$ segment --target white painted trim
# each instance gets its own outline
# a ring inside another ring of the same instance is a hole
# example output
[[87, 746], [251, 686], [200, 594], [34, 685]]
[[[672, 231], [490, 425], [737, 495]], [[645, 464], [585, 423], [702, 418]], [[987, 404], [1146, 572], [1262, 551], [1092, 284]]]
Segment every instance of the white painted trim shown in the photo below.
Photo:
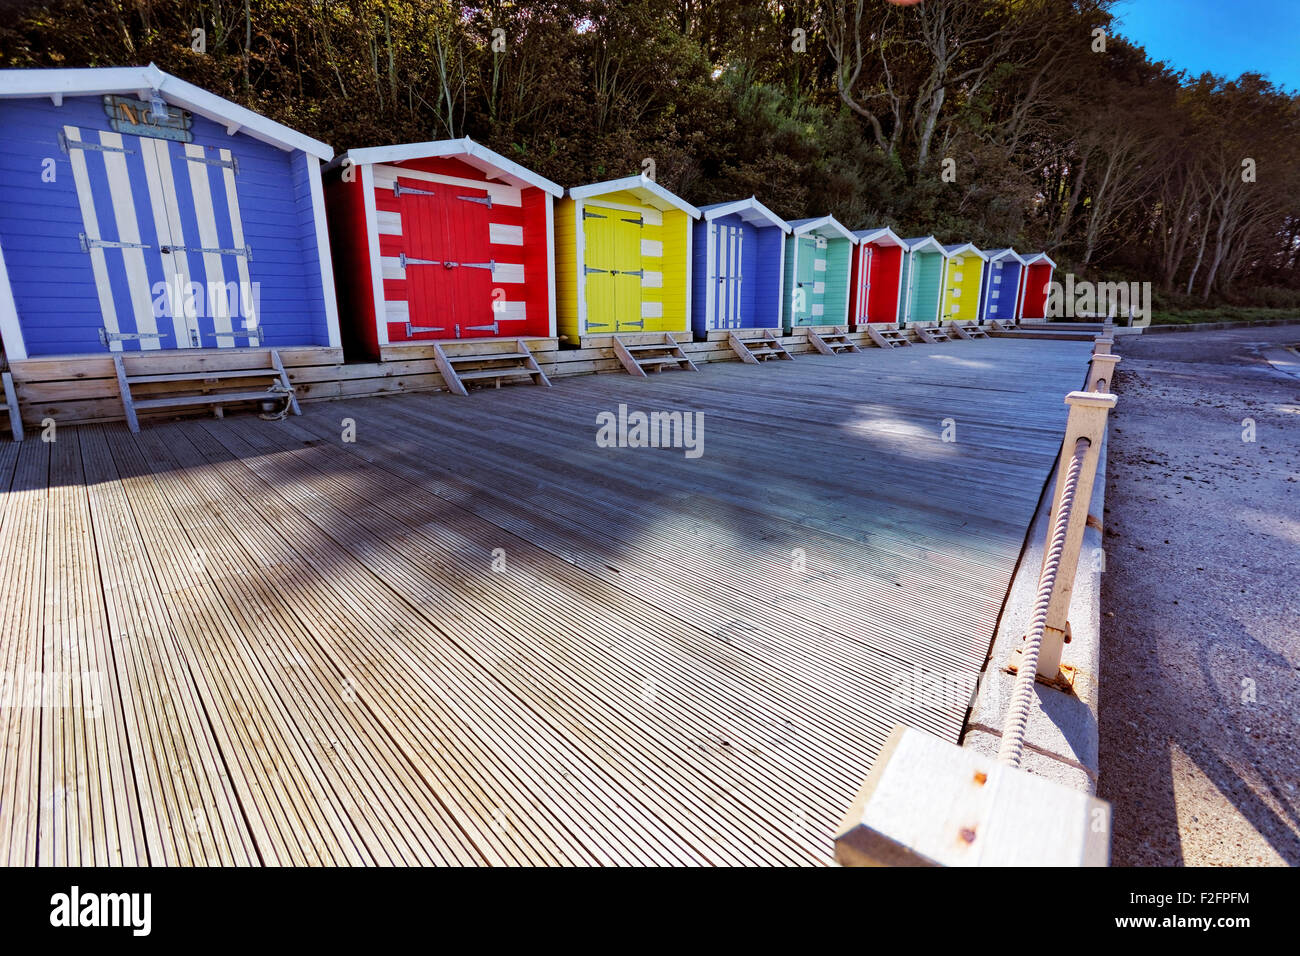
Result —
[[983, 261], [988, 262], [988, 256], [972, 243], [967, 242], [965, 243], [957, 244], [944, 247], [946, 252], [949, 257], [954, 257], [960, 255], [964, 255], [968, 252], [972, 253]]
[[379, 244], [379, 234], [377, 228], [377, 214], [373, 178], [373, 167], [369, 165], [360, 166], [367, 243], [370, 256], [370, 266], [377, 338], [377, 344], [381, 346], [389, 344], [386, 316], [386, 301], [383, 288], [383, 272]]
[[[155, 233], [166, 245], [183, 247], [187, 246], [181, 224], [179, 204], [175, 200], [168, 202], [164, 197], [176, 197], [169, 140], [140, 138], [145, 167], [146, 179], [155, 225]], [[188, 299], [182, 292], [181, 301], [172, 304], [172, 331], [176, 348], [191, 348], [191, 330], [198, 331], [197, 318], [189, 314]], [[191, 279], [187, 254], [169, 255], [157, 249], [158, 264], [166, 282], [171, 283], [174, 278], [180, 282], [182, 289], [188, 289]]]
[[27, 359], [27, 353], [15, 302], [3, 254], [3, 248], [0, 246], [0, 339], [6, 358], [10, 361], [21, 361]]
[[889, 227], [855, 231], [854, 234], [859, 244], [874, 243], [880, 245], [898, 246], [906, 249], [906, 241], [900, 237]]
[[[88, 239], [102, 237], [92, 194], [88, 168], [83, 149], [76, 149], [69, 152], [69, 161], [72, 168], [84, 231]], [[89, 253], [99, 306], [106, 331], [115, 333], [120, 331], [108, 270], [103, 247], [90, 247]], [[63, 127], [65, 135], [72, 139], [81, 139], [79, 127], [67, 125]], [[110, 340], [109, 351], [123, 351], [122, 341]]]
[[0, 98], [56, 98], [113, 94], [132, 94], [147, 100], [154, 90], [171, 104], [218, 123], [229, 130], [232, 126], [252, 137], [287, 151], [300, 150], [327, 161], [334, 155], [331, 147], [241, 106], [169, 74], [151, 64], [147, 67], [61, 69], [22, 69], [0, 70]]
[[[786, 244], [790, 241], [787, 234], [783, 232], [780, 241], [778, 279], [778, 303], [782, 302], [785, 294], [784, 283], [784, 258], [786, 250]], [[777, 323], [777, 334], [780, 335], [783, 331], [783, 319], [782, 310], [778, 308]]]
[[689, 218], [683, 225], [686, 237], [685, 250], [685, 285], [683, 302], [684, 308], [684, 314], [682, 322], [682, 331], [688, 333], [692, 330], [691, 318], [692, 298], [692, 273], [693, 261], [692, 248], [694, 228]]
[[1006, 249], [987, 250], [987, 261], [991, 264], [1006, 259], [1014, 259], [1023, 266], [1026, 262], [1025, 258], [1021, 256], [1012, 248], [1004, 248]]
[[466, 137], [464, 138], [349, 150], [331, 162], [331, 168], [348, 159], [354, 164], [393, 164], [415, 159], [434, 158], [460, 158], [476, 161], [468, 163], [484, 173], [493, 172], [499, 174], [498, 178], [517, 181], [511, 185], [539, 188], [552, 197], [563, 197], [564, 188]]
[[[309, 186], [311, 195], [321, 282], [327, 325], [328, 345], [332, 348], [341, 348], [341, 336], [334, 274], [332, 267], [332, 258], [323, 191], [321, 165], [319, 158], [307, 156]], [[378, 241], [378, 233], [371, 233], [369, 238]]]
[[1052, 267], [1053, 271], [1059, 266], [1044, 252], [1040, 252], [1035, 254], [1030, 255], [1023, 260], [1025, 265], [1031, 265], [1040, 262], [1045, 262]]
[[[125, 244], [141, 244], [142, 238], [124, 151], [110, 151], [103, 154], [106, 175], [117, 238]], [[158, 323], [153, 311], [153, 302], [144, 249], [124, 246], [120, 251], [123, 274], [126, 280], [135, 332], [146, 334], [158, 332]], [[101, 145], [120, 149], [124, 146], [122, 134], [104, 130], [98, 133]], [[151, 337], [137, 340], [141, 352], [161, 349], [161, 339]]]
[[706, 213], [705, 218], [706, 254], [706, 267], [705, 330], [717, 329], [716, 300], [715, 286], [716, 288], [715, 264], [716, 250], [714, 236], [715, 225]]
[[[757, 214], [757, 218], [765, 220], [771, 225], [781, 228], [784, 234], [789, 234], [792, 230], [790, 224], [779, 217], [754, 197], [746, 199], [700, 207], [700, 213], [706, 222], [729, 215], [750, 212]], [[754, 224], [753, 218], [742, 217], [747, 223]]]
[[917, 237], [903, 240], [910, 254], [920, 251], [926, 251], [928, 247], [935, 251], [939, 252], [947, 258], [948, 254], [944, 246], [937, 241], [934, 236], [927, 236], [923, 237]]
[[[198, 240], [205, 249], [216, 249], [221, 245], [216, 222], [208, 165], [200, 162], [189, 162], [188, 157], [202, 159], [205, 155], [204, 146], [190, 143], [184, 146], [192, 198], [199, 232]], [[247, 340], [237, 339], [229, 333], [234, 331], [230, 315], [211, 316], [216, 333], [216, 344], [218, 348], [227, 348], [246, 344]], [[207, 282], [219, 281], [224, 284], [226, 280], [222, 254], [204, 251], [201, 255]], [[203, 347], [204, 343], [200, 337], [199, 346]]]
[[572, 210], [575, 220], [574, 226], [575, 246], [575, 303], [577, 314], [578, 333], [580, 337], [587, 334], [587, 314], [585, 268], [585, 234], [583, 226], [583, 214], [584, 202], [579, 199], [572, 202]]
[[855, 245], [859, 242], [858, 237], [831, 216], [789, 221], [795, 236], [803, 235], [811, 232], [829, 238], [840, 237], [848, 240]]
[[546, 213], [545, 211], [547, 255], [549, 315], [548, 326], [548, 337], [557, 337], [557, 293], [556, 270], [556, 252], [554, 232], [554, 195], [547, 191], [545, 198]]
[[[699, 219], [701, 215], [700, 210], [643, 175], [639, 175], [616, 180], [570, 188], [567, 192], [572, 199], [585, 199], [622, 191], [632, 191], [638, 193], [639, 197], [645, 199], [649, 195], [672, 207], [687, 213], [693, 219]], [[648, 203], [659, 208], [654, 202]]]

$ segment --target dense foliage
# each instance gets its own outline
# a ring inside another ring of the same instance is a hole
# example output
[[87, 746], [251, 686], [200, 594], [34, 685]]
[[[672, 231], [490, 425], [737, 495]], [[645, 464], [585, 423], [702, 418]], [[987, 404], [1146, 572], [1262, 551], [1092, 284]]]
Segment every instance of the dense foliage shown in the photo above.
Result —
[[158, 66], [342, 148], [468, 135], [568, 186], [637, 173], [650, 158], [658, 181], [698, 204], [754, 194], [787, 218], [831, 212], [852, 228], [889, 224], [904, 233], [1047, 251], [1077, 271], [1153, 282], [1167, 304], [1207, 300], [1300, 306], [1300, 99], [1257, 75], [1184, 77], [1112, 34], [1110, 0], [926, 0], [902, 7], [883, 0], [799, 0], [785, 4], [716, 0], [564, 0], [476, 5], [398, 0], [111, 0], [101, 3], [0, 1], [0, 66]]

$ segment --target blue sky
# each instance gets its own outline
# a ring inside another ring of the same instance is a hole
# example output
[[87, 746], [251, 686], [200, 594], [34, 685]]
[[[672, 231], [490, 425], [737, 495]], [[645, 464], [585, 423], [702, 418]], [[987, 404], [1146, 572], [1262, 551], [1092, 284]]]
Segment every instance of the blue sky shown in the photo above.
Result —
[[1300, 90], [1300, 0], [1120, 0], [1112, 10], [1121, 22], [1117, 32], [1144, 47], [1151, 58], [1194, 75], [1207, 71], [1233, 78], [1247, 71], [1266, 73], [1276, 84], [1293, 91]]

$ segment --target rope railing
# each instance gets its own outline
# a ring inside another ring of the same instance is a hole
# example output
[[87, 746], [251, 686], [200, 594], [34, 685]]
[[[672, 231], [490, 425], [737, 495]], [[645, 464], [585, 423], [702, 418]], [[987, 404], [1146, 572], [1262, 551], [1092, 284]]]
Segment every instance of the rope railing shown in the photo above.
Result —
[[1088, 372], [1086, 391], [1072, 392], [1064, 399], [1070, 410], [1057, 471], [1058, 475], [1034, 609], [1023, 641], [1011, 661], [1017, 675], [1005, 717], [998, 758], [1002, 764], [1019, 767], [1028, 723], [1034, 700], [1035, 681], [1062, 683], [1061, 657], [1070, 632], [1067, 618], [1109, 411], [1116, 403], [1116, 397], [1108, 391], [1119, 356], [1110, 354], [1111, 339], [1104, 337], [1097, 339]]
[[1020, 764], [1028, 718], [1032, 706], [1039, 659], [1045, 633], [1049, 609], [1065, 547], [1080, 477], [1091, 442], [1085, 437], [1076, 441], [1061, 491], [1060, 507], [1049, 537], [1050, 544], [1040, 576], [1037, 596], [1029, 630], [1021, 649], [1019, 668], [1004, 723], [1004, 728], [998, 756], [999, 762], [1016, 767]]

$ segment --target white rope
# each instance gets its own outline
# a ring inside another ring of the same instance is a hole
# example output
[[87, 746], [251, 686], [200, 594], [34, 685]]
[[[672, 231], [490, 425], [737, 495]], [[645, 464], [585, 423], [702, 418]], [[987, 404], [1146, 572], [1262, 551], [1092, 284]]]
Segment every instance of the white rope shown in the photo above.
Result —
[[1087, 438], [1078, 438], [1066, 474], [1059, 508], [1042, 573], [1030, 628], [1023, 646], [1016, 679], [1006, 717], [998, 757], [1000, 763], [1014, 767], [1020, 764], [1028, 718], [1033, 704], [1036, 673], [1049, 608], [1064, 549], [1071, 513], [1084, 460], [1091, 443]]

